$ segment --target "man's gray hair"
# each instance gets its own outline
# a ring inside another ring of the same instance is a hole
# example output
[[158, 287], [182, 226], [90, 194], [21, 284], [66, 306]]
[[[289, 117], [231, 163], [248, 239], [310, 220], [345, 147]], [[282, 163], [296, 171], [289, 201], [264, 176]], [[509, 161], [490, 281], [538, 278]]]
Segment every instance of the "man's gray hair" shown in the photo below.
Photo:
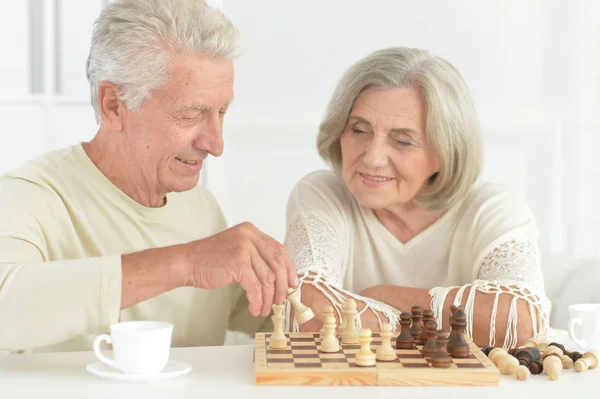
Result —
[[341, 172], [342, 158], [340, 139], [355, 101], [362, 91], [370, 87], [387, 88], [413, 87], [420, 91], [424, 99], [426, 107], [426, 138], [440, 159], [440, 171], [431, 177], [418, 194], [416, 200], [419, 205], [431, 210], [447, 209], [460, 199], [464, 198], [481, 172], [482, 154], [478, 118], [467, 87], [459, 72], [450, 63], [423, 50], [403, 47], [396, 47], [375, 51], [355, 63], [345, 72], [337, 86], [330, 101], [318, 133], [317, 144], [319, 154], [337, 173]]
[[113, 82], [119, 89], [121, 98], [130, 110], [135, 110], [149, 97], [152, 91], [159, 88], [166, 83], [169, 63], [175, 54], [188, 52], [205, 54], [209, 56], [230, 60], [238, 56], [241, 46], [241, 34], [225, 15], [202, 0], [117, 0], [106, 6], [94, 25], [90, 51], [86, 67], [87, 77], [90, 84], [91, 100], [98, 123], [101, 123], [98, 100], [98, 88], [102, 81]]

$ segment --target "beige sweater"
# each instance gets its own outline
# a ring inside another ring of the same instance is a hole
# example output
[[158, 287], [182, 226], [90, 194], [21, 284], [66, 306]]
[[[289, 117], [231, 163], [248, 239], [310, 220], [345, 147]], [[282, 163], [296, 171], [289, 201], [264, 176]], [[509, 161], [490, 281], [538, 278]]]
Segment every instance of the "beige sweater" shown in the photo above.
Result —
[[[361, 207], [348, 190], [342, 180], [329, 171], [318, 171], [309, 174], [299, 181], [290, 195], [287, 211], [287, 227], [285, 243], [304, 283], [313, 283], [327, 295], [338, 313], [343, 302], [350, 296], [365, 302], [369, 307], [384, 313], [388, 318], [379, 322], [391, 322], [396, 328], [400, 311], [410, 312], [410, 309], [395, 309], [355, 294], [368, 287], [384, 284], [430, 289], [431, 307], [440, 323], [443, 303], [450, 289], [460, 287], [459, 298], [469, 285], [473, 287], [465, 309], [468, 318], [473, 316], [475, 290], [493, 294], [510, 286], [514, 304], [518, 297], [529, 301], [533, 319], [537, 321], [533, 327], [539, 335], [547, 335], [550, 303], [546, 297], [537, 241], [537, 228], [532, 214], [524, 201], [501, 186], [483, 182], [476, 183], [466, 198], [450, 209], [437, 221], [406, 243], [402, 243], [388, 231], [371, 210]], [[507, 341], [497, 345], [512, 346], [516, 337], [516, 306], [510, 311], [509, 318], [514, 324], [498, 326], [491, 320], [490, 344], [496, 328], [507, 329]]]
[[226, 228], [226, 223], [215, 198], [201, 186], [186, 192], [168, 194], [166, 205], [160, 208], [147, 208], [134, 201], [115, 186], [96, 168], [79, 144], [43, 156], [0, 178], [0, 350], [27, 350], [44, 351], [89, 350], [96, 334], [107, 331], [111, 323], [128, 320], [160, 320], [174, 323], [173, 346], [223, 345], [227, 329], [240, 330], [252, 335], [267, 320], [249, 315], [245, 293], [237, 284], [214, 290], [179, 288], [120, 311], [121, 295], [121, 255], [145, 249], [187, 242], [209, 236]]

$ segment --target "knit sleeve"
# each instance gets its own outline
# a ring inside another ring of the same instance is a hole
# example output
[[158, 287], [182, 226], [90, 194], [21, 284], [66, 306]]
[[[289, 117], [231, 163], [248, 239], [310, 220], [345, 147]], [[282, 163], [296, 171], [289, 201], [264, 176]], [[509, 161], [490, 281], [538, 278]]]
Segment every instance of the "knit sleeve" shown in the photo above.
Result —
[[[374, 311], [380, 323], [389, 322], [395, 329], [400, 313], [395, 309], [381, 302], [358, 295], [343, 288], [346, 269], [346, 255], [350, 247], [351, 233], [349, 218], [348, 199], [334, 176], [327, 174], [313, 174], [304, 179], [293, 189], [288, 202], [285, 245], [298, 271], [301, 284], [312, 284], [327, 297], [335, 311], [340, 316], [343, 303], [350, 297], [365, 304], [359, 315], [370, 309]], [[361, 327], [360, 317], [356, 317], [357, 328]], [[298, 332], [298, 325], [294, 322], [293, 329]], [[289, 306], [285, 313], [289, 317]], [[385, 320], [379, 317], [384, 314]]]
[[[460, 286], [454, 302], [461, 302], [465, 290], [470, 287], [465, 308], [468, 322], [467, 335], [472, 336], [472, 322], [476, 291], [495, 296], [490, 323], [489, 346], [496, 346], [495, 334], [498, 328], [506, 328], [506, 335], [502, 346], [506, 348], [514, 347], [517, 342], [517, 300], [523, 300], [528, 303], [531, 316], [533, 332], [536, 337], [543, 337], [548, 334], [549, 326], [550, 302], [545, 293], [544, 280], [541, 265], [540, 253], [537, 242], [537, 228], [532, 214], [523, 200], [506, 193], [498, 193], [481, 203], [473, 221], [472, 239], [469, 246], [472, 275], [472, 281]], [[496, 319], [499, 297], [504, 294], [512, 296], [507, 326], [496, 325]], [[436, 287], [431, 290], [432, 304], [435, 308], [436, 317], [441, 318], [441, 308], [449, 291], [455, 287]]]

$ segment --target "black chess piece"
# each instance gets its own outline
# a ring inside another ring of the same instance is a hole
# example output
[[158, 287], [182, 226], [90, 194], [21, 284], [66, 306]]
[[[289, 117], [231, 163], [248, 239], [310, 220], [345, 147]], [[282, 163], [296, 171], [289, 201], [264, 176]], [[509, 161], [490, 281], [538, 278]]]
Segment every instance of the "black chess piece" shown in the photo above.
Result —
[[428, 339], [427, 330], [426, 326], [428, 321], [434, 321], [434, 314], [432, 310], [428, 309], [427, 309], [423, 311], [423, 318], [422, 322], [423, 324], [423, 328], [419, 337], [419, 339], [417, 343], [419, 345], [424, 345]]
[[412, 325], [410, 329], [411, 334], [415, 343], [417, 343], [419, 339], [421, 333], [423, 329], [422, 321], [423, 317], [423, 309], [419, 306], [413, 306], [411, 310], [412, 318]]
[[460, 308], [456, 312], [454, 321], [455, 327], [455, 334], [450, 353], [453, 358], [465, 358], [469, 357], [470, 353], [470, 349], [468, 344], [465, 339], [466, 321], [466, 315]]
[[452, 365], [452, 360], [446, 348], [447, 346], [449, 334], [447, 331], [441, 330], [437, 332], [436, 344], [437, 342], [437, 347], [436, 351], [432, 355], [432, 367], [439, 368], [448, 368]]
[[396, 348], [401, 349], [414, 349], [415, 345], [413, 337], [410, 330], [411, 322], [411, 314], [406, 312], [402, 312], [400, 316], [401, 331], [400, 335], [396, 339]]
[[428, 321], [425, 327], [428, 338], [422, 349], [422, 352], [425, 357], [431, 357], [433, 353], [437, 351], [437, 342], [436, 338], [437, 334], [437, 324], [434, 319], [430, 321]]
[[456, 336], [456, 331], [455, 316], [457, 311], [461, 309], [460, 305], [452, 304], [450, 307], [451, 313], [449, 322], [450, 322], [451, 329], [447, 345], [447, 350], [450, 354], [451, 353], [453, 342]]

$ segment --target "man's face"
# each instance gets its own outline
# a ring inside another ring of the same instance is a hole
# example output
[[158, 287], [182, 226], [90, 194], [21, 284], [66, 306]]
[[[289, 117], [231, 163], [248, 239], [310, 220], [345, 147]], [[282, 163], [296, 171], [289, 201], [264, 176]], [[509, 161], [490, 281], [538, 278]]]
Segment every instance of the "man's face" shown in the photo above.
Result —
[[127, 141], [131, 148], [135, 163], [140, 166], [149, 187], [154, 187], [159, 193], [178, 192], [193, 189], [198, 183], [203, 161], [208, 155], [219, 156], [223, 153], [222, 127], [224, 115], [233, 97], [234, 72], [232, 63], [226, 60], [209, 58], [196, 54], [177, 55], [170, 65], [167, 84], [162, 88], [152, 92], [139, 111], [135, 112], [126, 111], [124, 119], [124, 133], [128, 135]]

